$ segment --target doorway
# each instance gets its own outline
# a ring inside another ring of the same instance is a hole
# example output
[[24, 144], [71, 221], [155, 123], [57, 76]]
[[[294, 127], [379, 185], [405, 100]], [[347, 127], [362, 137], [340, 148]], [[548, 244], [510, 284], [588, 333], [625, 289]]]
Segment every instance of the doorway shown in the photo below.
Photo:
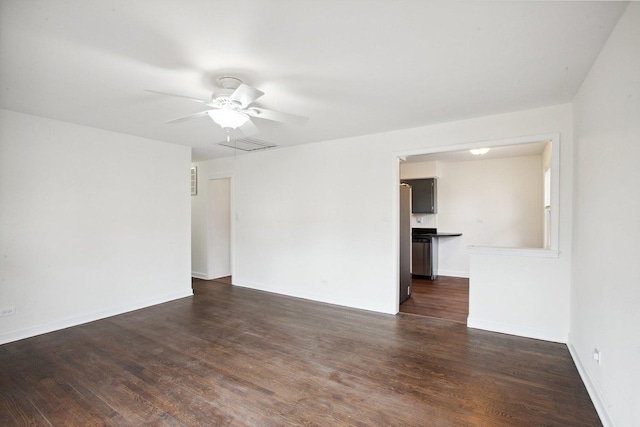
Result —
[[208, 245], [207, 267], [209, 279], [216, 279], [231, 276], [231, 266], [232, 262], [231, 255], [231, 178], [220, 178], [209, 180], [209, 191], [208, 238], [207, 247]]
[[[550, 209], [558, 199], [558, 175], [559, 135], [549, 134], [489, 142], [480, 142], [432, 148], [404, 153], [393, 153], [398, 165], [397, 181], [439, 177], [438, 212], [432, 215], [411, 215], [411, 228], [433, 228], [439, 231], [462, 233], [463, 237], [458, 240], [448, 240], [444, 251], [439, 255], [438, 280], [426, 281], [414, 278], [411, 282], [411, 297], [405, 302], [398, 297], [398, 311], [457, 321], [463, 311], [455, 306], [466, 299], [466, 313], [473, 302], [469, 298], [469, 285], [470, 269], [467, 250], [469, 246], [546, 249], [552, 251], [557, 248], [558, 209]], [[491, 147], [489, 155], [470, 157], [470, 148], [479, 147]], [[517, 200], [519, 209], [492, 209], [507, 196], [511, 208]], [[517, 168], [519, 180], [503, 178]], [[401, 295], [402, 265], [399, 261], [398, 291]], [[526, 192], [514, 186], [521, 181], [527, 186]], [[491, 197], [480, 197], [487, 188], [492, 190]], [[505, 233], [504, 224], [517, 224], [510, 228]], [[445, 284], [453, 284], [453, 289], [444, 289]], [[508, 213], [519, 218], [503, 218]], [[490, 161], [485, 166], [481, 159]], [[501, 227], [498, 232], [490, 227]], [[450, 295], [450, 299], [442, 299], [446, 295]], [[504, 176], [495, 176], [499, 171]]]

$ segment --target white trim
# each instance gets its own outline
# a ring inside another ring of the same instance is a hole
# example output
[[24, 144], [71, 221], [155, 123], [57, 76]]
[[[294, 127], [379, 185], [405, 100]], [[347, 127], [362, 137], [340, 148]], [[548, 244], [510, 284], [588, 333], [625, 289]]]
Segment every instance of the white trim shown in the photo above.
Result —
[[529, 338], [561, 343], [567, 343], [567, 335], [561, 333], [518, 325], [508, 324], [494, 321], [474, 318], [470, 315], [467, 319], [467, 326], [470, 328], [478, 329]]
[[209, 278], [207, 274], [199, 272], [196, 272], [192, 271], [191, 273], [191, 277], [204, 280], [211, 280], [211, 278]]
[[326, 295], [314, 292], [301, 292], [297, 289], [287, 289], [283, 288], [266, 286], [262, 284], [258, 283], [234, 278], [232, 285], [241, 288], [246, 288], [278, 295], [307, 300], [318, 303], [322, 303], [372, 312], [382, 314], [396, 315], [398, 312], [391, 312], [382, 307], [371, 307], [362, 305], [360, 300], [349, 300], [339, 301], [327, 298]]
[[233, 178], [233, 173], [209, 173], [211, 174], [207, 175], [207, 180], [224, 179], [229, 178]]
[[79, 325], [113, 316], [179, 299], [192, 296], [194, 292], [190, 288], [189, 291], [176, 292], [151, 298], [134, 303], [82, 315], [67, 318], [15, 331], [11, 331], [0, 334], [0, 344], [4, 344], [15, 341]]
[[573, 345], [569, 343], [567, 346], [575, 365], [596, 410], [604, 427], [613, 427], [614, 425], [600, 392], [598, 387], [597, 387], [582, 363], [577, 351]]
[[388, 283], [394, 287], [389, 294], [393, 295], [390, 306], [391, 312], [395, 314], [399, 313], [400, 303], [400, 235], [399, 231], [400, 225], [400, 193], [399, 189], [400, 179], [400, 169], [401, 157], [394, 153], [391, 158], [392, 166], [392, 194], [391, 215], [392, 229], [391, 250], [393, 255], [394, 261], [391, 266], [391, 276]]
[[470, 278], [469, 271], [456, 270], [452, 270], [438, 269], [437, 273], [439, 277], [440, 276], [444, 276], [462, 278]]
[[559, 258], [560, 251], [540, 248], [516, 248], [494, 247], [472, 246], [468, 246], [469, 254], [480, 255], [516, 256], [527, 257], [552, 258]]

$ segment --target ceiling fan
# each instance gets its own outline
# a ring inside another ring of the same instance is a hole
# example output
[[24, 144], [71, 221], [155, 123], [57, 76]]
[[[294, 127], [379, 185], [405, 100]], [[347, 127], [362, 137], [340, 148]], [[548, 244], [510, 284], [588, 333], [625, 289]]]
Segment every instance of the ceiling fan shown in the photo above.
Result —
[[213, 93], [210, 101], [179, 95], [150, 90], [146, 91], [167, 96], [185, 98], [205, 105], [211, 109], [170, 120], [165, 123], [176, 123], [208, 116], [217, 124], [228, 132], [241, 127], [242, 133], [249, 134], [256, 133], [257, 129], [250, 119], [257, 118], [289, 124], [303, 125], [307, 123], [308, 118], [302, 116], [265, 109], [251, 105], [265, 93], [244, 83], [240, 79], [229, 76], [223, 76], [217, 79], [220, 89]]

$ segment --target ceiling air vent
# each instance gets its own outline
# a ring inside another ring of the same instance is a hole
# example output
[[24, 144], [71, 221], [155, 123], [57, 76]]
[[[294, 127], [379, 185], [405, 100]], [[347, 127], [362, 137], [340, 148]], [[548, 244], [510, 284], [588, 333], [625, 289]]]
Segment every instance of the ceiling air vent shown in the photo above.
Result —
[[244, 151], [253, 151], [266, 149], [276, 147], [276, 145], [268, 142], [255, 139], [251, 138], [243, 138], [241, 139], [232, 140], [228, 141], [220, 142], [219, 145]]

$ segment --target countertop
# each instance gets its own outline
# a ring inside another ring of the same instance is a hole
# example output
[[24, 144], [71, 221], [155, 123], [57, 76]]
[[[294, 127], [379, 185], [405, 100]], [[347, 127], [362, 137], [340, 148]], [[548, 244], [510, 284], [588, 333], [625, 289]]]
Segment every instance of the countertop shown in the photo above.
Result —
[[461, 236], [463, 233], [449, 232], [439, 232], [434, 228], [412, 228], [412, 236], [418, 236], [441, 237], [454, 237]]

